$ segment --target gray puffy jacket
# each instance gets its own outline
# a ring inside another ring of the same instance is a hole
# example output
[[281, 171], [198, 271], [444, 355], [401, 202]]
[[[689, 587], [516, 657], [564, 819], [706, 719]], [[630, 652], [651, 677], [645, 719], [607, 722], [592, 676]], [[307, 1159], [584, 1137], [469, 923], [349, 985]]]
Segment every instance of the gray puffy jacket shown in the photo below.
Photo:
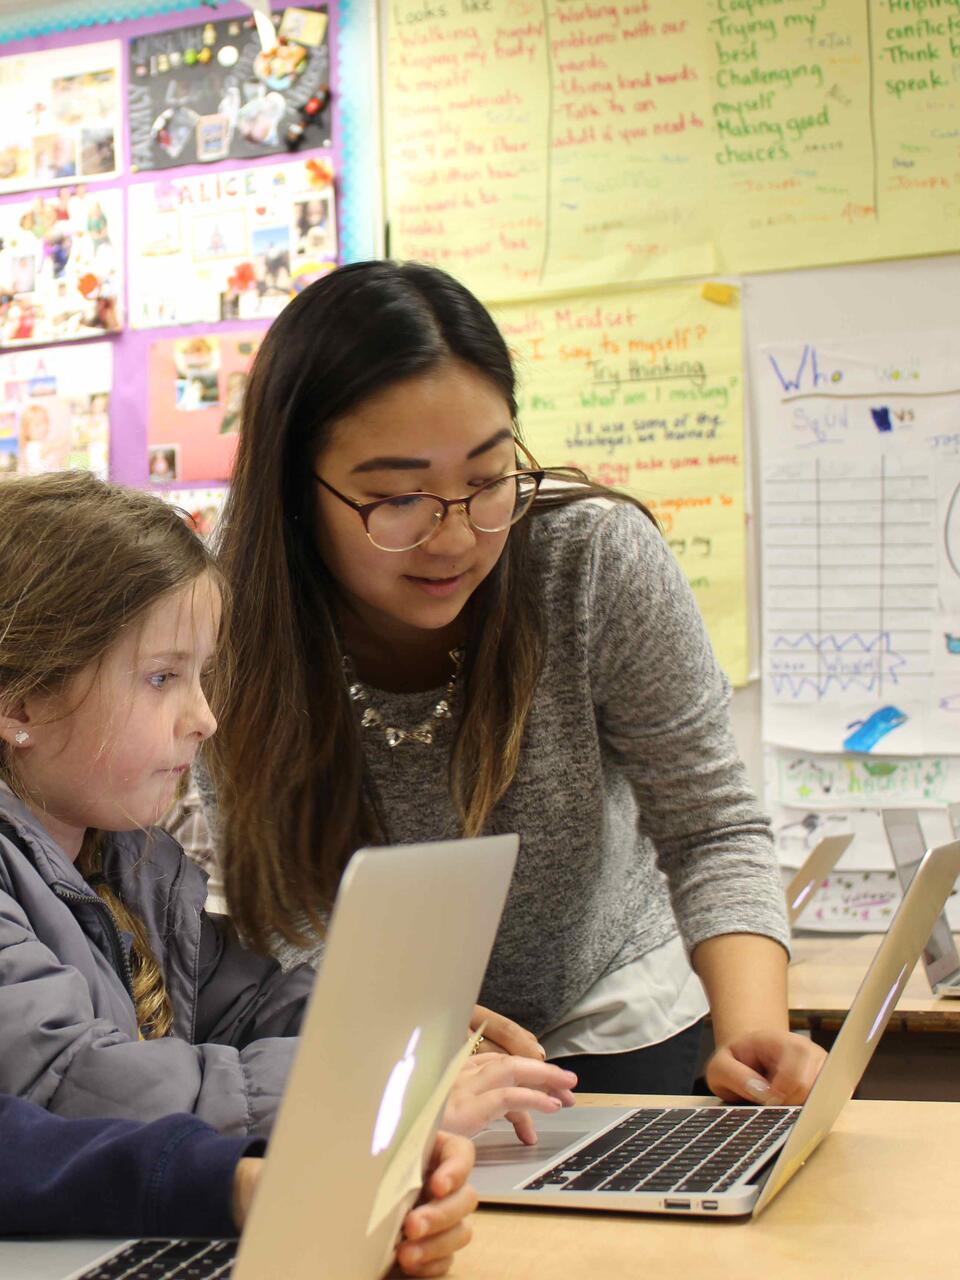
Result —
[[256, 956], [242, 946], [227, 921], [204, 913], [205, 877], [163, 831], [112, 834], [103, 852], [104, 875], [144, 921], [175, 1011], [174, 1034], [161, 1040], [141, 1041], [129, 985], [129, 937], [119, 932], [111, 913], [27, 809], [0, 783], [0, 866], [0, 1091], [24, 1097], [64, 1116], [120, 1116], [150, 1120], [172, 1112], [192, 1112], [226, 1133], [263, 1134], [270, 1129], [294, 1051], [313, 970], [303, 967], [284, 974], [274, 961]]

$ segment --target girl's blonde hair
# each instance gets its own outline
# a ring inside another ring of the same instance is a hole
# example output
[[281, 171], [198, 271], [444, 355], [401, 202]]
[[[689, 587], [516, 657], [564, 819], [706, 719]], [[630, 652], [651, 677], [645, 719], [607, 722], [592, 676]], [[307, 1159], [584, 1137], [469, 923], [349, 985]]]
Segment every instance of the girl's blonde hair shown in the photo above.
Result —
[[[221, 583], [210, 553], [176, 509], [152, 495], [100, 481], [86, 472], [61, 472], [31, 477], [16, 477], [0, 481], [0, 701], [5, 709], [16, 709], [28, 698], [62, 694], [79, 674], [99, 663], [129, 628], [142, 622], [148, 610], [164, 595], [184, 588], [208, 572]], [[159, 963], [152, 953], [145, 927], [102, 876], [101, 833], [89, 830], [75, 864], [111, 910], [119, 928], [133, 936], [131, 959], [134, 1001], [143, 1036], [153, 1038], [168, 1034], [174, 1017]], [[16, 753], [0, 740], [0, 777], [22, 800], [31, 801], [16, 770]]]

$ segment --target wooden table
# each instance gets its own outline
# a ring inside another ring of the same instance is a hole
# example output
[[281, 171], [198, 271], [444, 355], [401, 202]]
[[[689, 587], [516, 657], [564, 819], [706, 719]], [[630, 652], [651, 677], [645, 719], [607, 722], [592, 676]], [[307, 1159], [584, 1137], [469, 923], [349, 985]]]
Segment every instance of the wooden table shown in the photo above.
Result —
[[[932, 994], [921, 962], [917, 964], [891, 1017], [890, 1022], [862, 1084], [857, 1097], [896, 1098], [960, 1101], [960, 999], [939, 999]], [[793, 1028], [809, 1030], [815, 1039], [829, 1049], [883, 935], [805, 935], [793, 938], [793, 959], [789, 972], [789, 1003]]]
[[[960, 1192], [960, 1104], [862, 1101], [847, 1105], [833, 1132], [763, 1214], [755, 1220], [698, 1220], [590, 1213], [481, 1210], [475, 1217], [475, 1240], [453, 1267], [455, 1280], [541, 1280], [567, 1276], [579, 1280], [647, 1280], [657, 1276], [695, 1280], [710, 1276], [731, 1280], [836, 1280], [957, 1280], [955, 1224]], [[673, 1102], [691, 1100], [590, 1096], [581, 1100], [587, 1104]]]
[[[455, 1262], [455, 1280], [624, 1280], [666, 1277], [693, 1280], [714, 1276], [729, 1280], [836, 1280], [957, 1280], [955, 1211], [960, 1198], [960, 1104], [873, 1101], [848, 1103], [829, 1137], [757, 1220], [705, 1220], [602, 1213], [483, 1209], [474, 1217], [475, 1241]], [[99, 1252], [90, 1242], [60, 1240], [41, 1242], [0, 1241], [0, 1276], [5, 1280], [56, 1280]], [[716, 1105], [717, 1100], [584, 1095], [579, 1104]]]

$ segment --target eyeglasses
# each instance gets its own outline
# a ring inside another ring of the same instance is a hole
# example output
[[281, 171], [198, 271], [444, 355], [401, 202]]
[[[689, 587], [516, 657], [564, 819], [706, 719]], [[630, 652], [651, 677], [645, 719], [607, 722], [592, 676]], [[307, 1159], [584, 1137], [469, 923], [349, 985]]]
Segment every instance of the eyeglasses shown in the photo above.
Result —
[[[424, 492], [411, 492], [363, 503], [353, 500], [336, 489], [315, 472], [315, 478], [322, 486], [357, 513], [363, 522], [367, 536], [373, 545], [384, 551], [399, 552], [412, 549], [427, 542], [438, 531], [453, 506], [462, 508], [471, 527], [476, 531], [486, 533], [502, 532], [523, 518], [533, 505], [545, 473], [541, 468], [511, 472], [488, 482], [466, 497], [450, 499]], [[531, 462], [536, 462], [519, 440], [518, 444]]]

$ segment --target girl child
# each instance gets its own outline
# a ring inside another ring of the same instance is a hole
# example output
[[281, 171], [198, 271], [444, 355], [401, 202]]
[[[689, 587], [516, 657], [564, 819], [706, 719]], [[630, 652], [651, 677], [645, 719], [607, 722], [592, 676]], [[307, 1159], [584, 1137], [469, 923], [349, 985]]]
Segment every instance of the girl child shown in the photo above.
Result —
[[520, 859], [481, 997], [487, 1005], [528, 1028], [578, 1073], [584, 1088], [680, 1093], [693, 1086], [705, 1002], [687, 957], [707, 992], [716, 1044], [706, 1081], [723, 1098], [800, 1101], [819, 1070], [821, 1050], [788, 1032], [786, 996], [787, 928], [769, 827], [748, 787], [727, 723], [728, 693], [689, 591], [653, 520], [636, 501], [583, 484], [563, 493], [542, 492], [543, 471], [520, 441], [514, 374], [504, 341], [481, 303], [442, 271], [416, 264], [369, 262], [343, 267], [309, 287], [280, 314], [259, 350], [247, 389], [236, 470], [222, 530], [222, 565], [235, 591], [236, 691], [211, 760], [219, 847], [229, 910], [241, 931], [262, 948], [278, 937], [309, 947], [352, 849], [373, 839], [391, 843], [492, 831], [520, 831]]
[[[153, 496], [105, 484], [82, 472], [10, 479], [0, 487], [0, 976], [0, 1091], [32, 1100], [64, 1116], [154, 1118], [178, 1111], [192, 1113], [226, 1133], [263, 1134], [269, 1130], [291, 1059], [312, 976], [304, 967], [284, 974], [276, 964], [244, 949], [227, 923], [204, 913], [205, 879], [167, 835], [151, 828], [216, 724], [204, 690], [222, 630], [223, 584], [207, 549], [175, 510]], [[459, 1079], [444, 1118], [448, 1126], [470, 1133], [504, 1110], [528, 1106], [549, 1111], [569, 1100], [573, 1077], [541, 1062], [513, 1061], [505, 1072], [485, 1054]], [[528, 1137], [529, 1118], [520, 1111], [515, 1124]], [[445, 1220], [441, 1199], [433, 1222]]]

